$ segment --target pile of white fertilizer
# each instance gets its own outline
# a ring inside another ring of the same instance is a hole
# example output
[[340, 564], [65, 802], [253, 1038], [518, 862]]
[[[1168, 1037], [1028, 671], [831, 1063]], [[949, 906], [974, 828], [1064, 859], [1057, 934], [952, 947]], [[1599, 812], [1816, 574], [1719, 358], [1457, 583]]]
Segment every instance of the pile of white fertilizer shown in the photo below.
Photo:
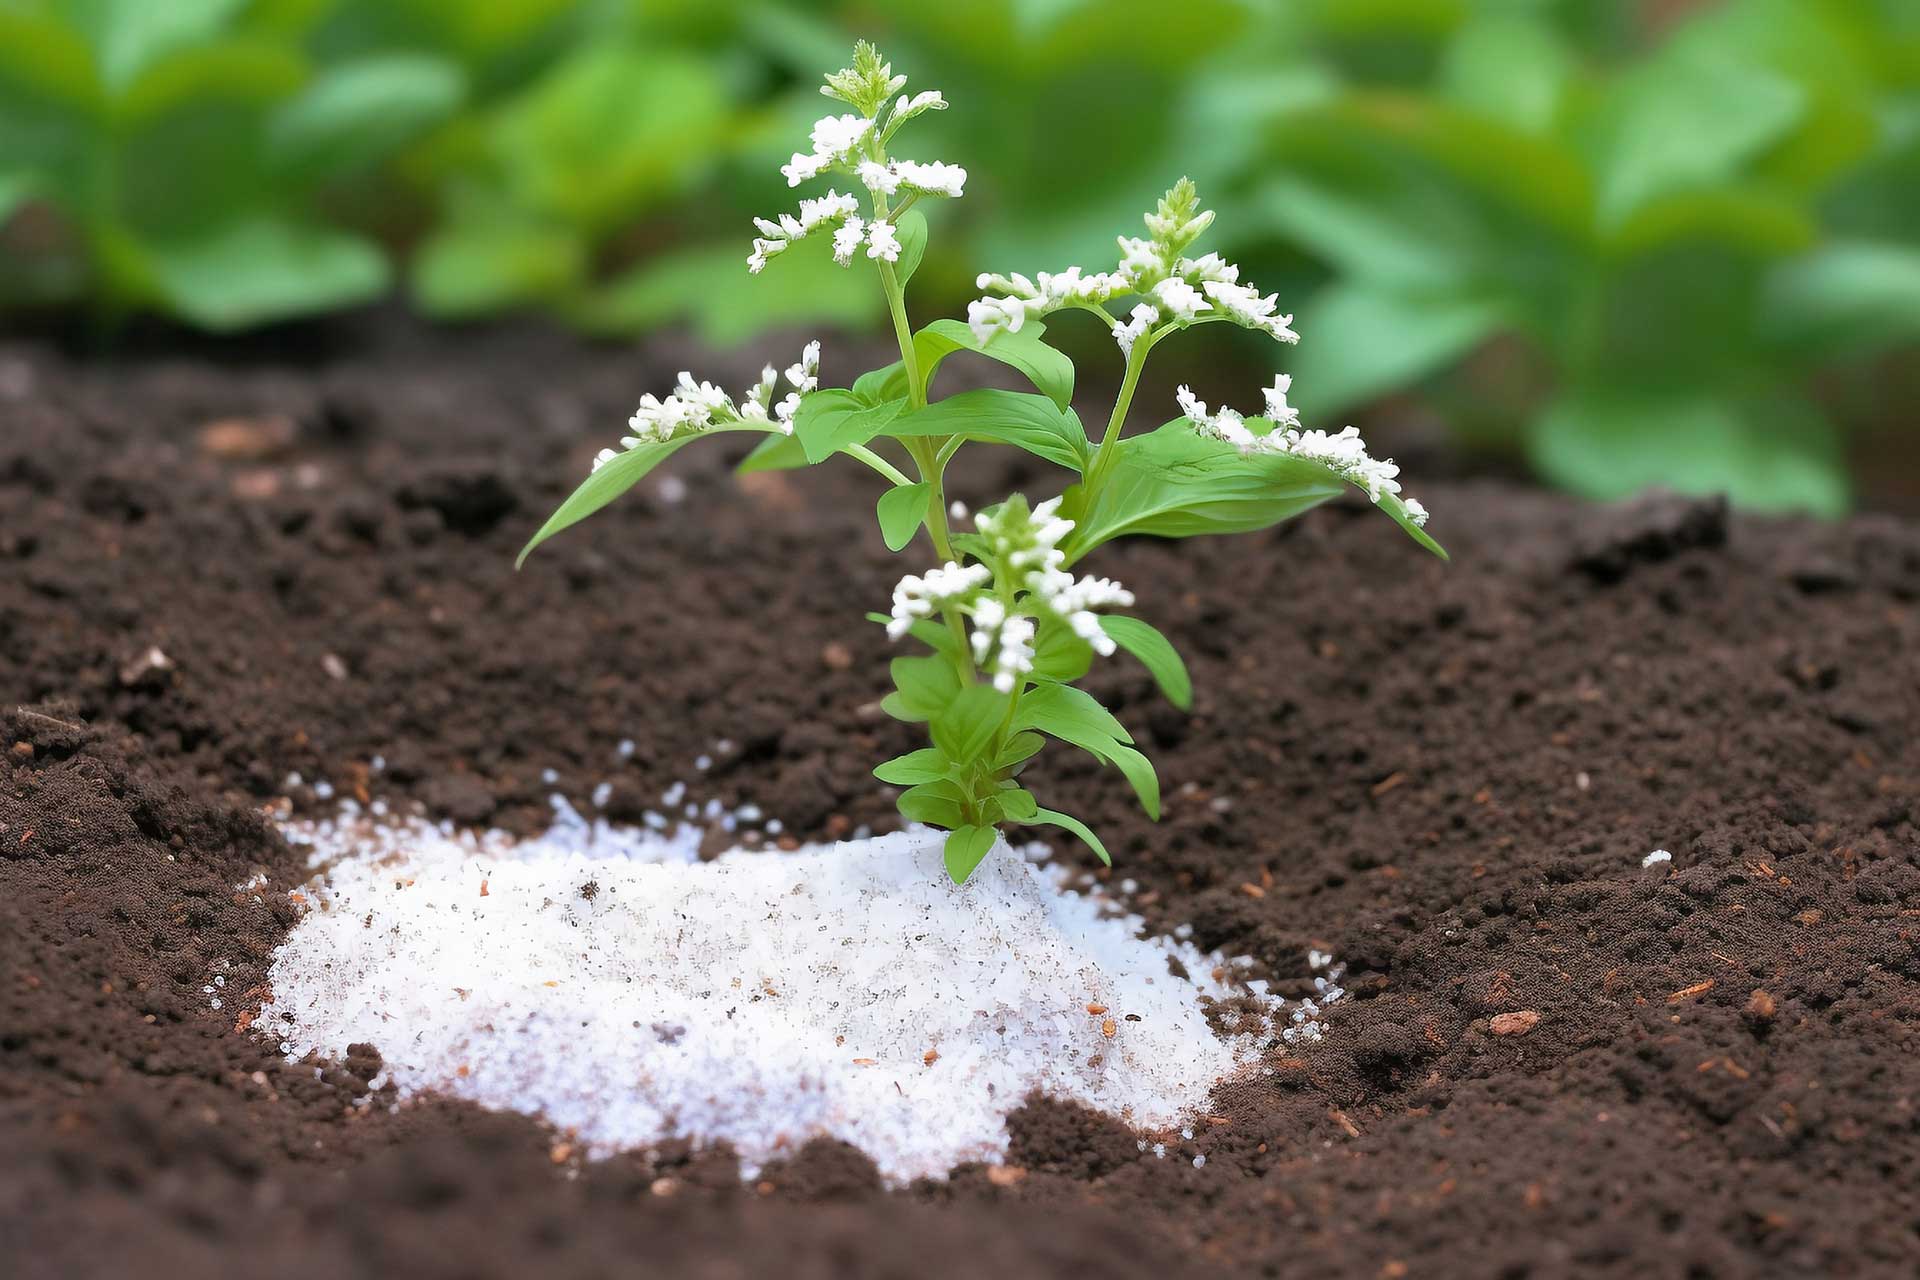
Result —
[[[301, 891], [310, 908], [274, 955], [270, 998], [254, 1024], [295, 1060], [371, 1041], [402, 1096], [429, 1090], [541, 1116], [597, 1155], [677, 1136], [736, 1148], [747, 1173], [823, 1134], [858, 1145], [894, 1183], [1005, 1155], [1005, 1116], [1035, 1090], [1113, 1113], [1141, 1131], [1169, 1130], [1194, 1114], [1218, 1081], [1254, 1066], [1284, 1020], [1262, 982], [1229, 988], [1211, 975], [1223, 962], [1183, 942], [1139, 936], [1140, 923], [1001, 845], [959, 889], [943, 874], [940, 833], [914, 832], [779, 853], [735, 852], [702, 864], [696, 835], [590, 824], [560, 805], [560, 821], [539, 840], [475, 839], [421, 822], [381, 827], [354, 818], [288, 829], [326, 873]], [[1201, 998], [1253, 993], [1270, 1010], [1225, 1042], [1208, 1027]]]

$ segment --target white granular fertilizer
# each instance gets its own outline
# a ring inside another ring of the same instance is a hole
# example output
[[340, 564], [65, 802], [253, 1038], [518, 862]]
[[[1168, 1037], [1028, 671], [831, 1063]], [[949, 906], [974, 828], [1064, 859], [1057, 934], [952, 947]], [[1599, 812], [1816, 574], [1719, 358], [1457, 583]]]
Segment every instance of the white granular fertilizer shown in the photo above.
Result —
[[[894, 1183], [1005, 1155], [1005, 1116], [1035, 1090], [1115, 1114], [1142, 1131], [1169, 1130], [1194, 1114], [1218, 1081], [1255, 1066], [1283, 1019], [1262, 982], [1228, 988], [1210, 975], [1224, 962], [1183, 942], [1139, 936], [1140, 923], [1001, 845], [962, 888], [942, 872], [940, 833], [912, 832], [781, 854], [737, 851], [702, 864], [695, 836], [590, 824], [562, 806], [554, 829], [538, 840], [476, 839], [423, 823], [378, 827], [352, 819], [288, 829], [328, 871], [301, 893], [311, 906], [274, 956], [270, 997], [256, 1022], [294, 1060], [371, 1041], [402, 1096], [429, 1090], [541, 1116], [597, 1155], [675, 1137], [734, 1146], [747, 1174], [824, 1134], [858, 1145]], [[1236, 1018], [1240, 1034], [1224, 1041], [1207, 1026], [1201, 998], [1253, 993], [1269, 1014]]]

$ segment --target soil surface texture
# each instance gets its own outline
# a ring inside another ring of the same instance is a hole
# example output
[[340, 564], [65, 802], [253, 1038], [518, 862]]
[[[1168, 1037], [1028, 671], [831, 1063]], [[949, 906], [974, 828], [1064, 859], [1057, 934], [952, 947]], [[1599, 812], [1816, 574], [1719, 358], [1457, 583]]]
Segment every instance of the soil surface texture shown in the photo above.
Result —
[[[679, 781], [692, 802], [755, 803], [803, 840], [892, 826], [891, 800], [867, 770], [916, 741], [877, 711], [889, 646], [869, 622], [904, 566], [880, 545], [872, 475], [853, 467], [735, 479], [736, 438], [706, 443], [514, 572], [513, 554], [648, 392], [686, 364], [729, 387], [750, 383], [765, 354], [587, 347], [531, 329], [427, 336], [377, 316], [320, 340], [84, 357], [21, 339], [0, 343], [0, 1249], [9, 1276], [1101, 1276], [1913, 1276], [1920, 1259], [1920, 526], [1878, 516], [1832, 525], [1731, 516], [1719, 503], [1656, 496], [1604, 509], [1506, 484], [1409, 479], [1455, 560], [1430, 559], [1362, 501], [1251, 537], [1110, 547], [1087, 567], [1124, 581], [1193, 667], [1195, 713], [1174, 712], [1130, 659], [1101, 663], [1090, 680], [1161, 768], [1168, 812], [1145, 822], [1119, 778], [1055, 750], [1030, 775], [1035, 792], [1103, 831], [1138, 911], [1308, 992], [1310, 947], [1347, 963], [1351, 996], [1278, 1075], [1220, 1090], [1210, 1116], [1158, 1158], [1111, 1120], [1037, 1100], [1014, 1115], [1011, 1163], [888, 1194], [858, 1151], [817, 1142], [743, 1186], [727, 1153], [672, 1147], [591, 1163], [534, 1121], [441, 1102], [362, 1106], [382, 1046], [359, 1045], [341, 1062], [290, 1064], [247, 1027], [303, 868], [267, 815], [324, 812], [345, 795], [465, 823], [537, 830], [554, 792], [633, 821]], [[957, 497], [1048, 496], [1061, 481], [1022, 455], [994, 454], [956, 477]], [[829, 383], [866, 367], [829, 344]]]

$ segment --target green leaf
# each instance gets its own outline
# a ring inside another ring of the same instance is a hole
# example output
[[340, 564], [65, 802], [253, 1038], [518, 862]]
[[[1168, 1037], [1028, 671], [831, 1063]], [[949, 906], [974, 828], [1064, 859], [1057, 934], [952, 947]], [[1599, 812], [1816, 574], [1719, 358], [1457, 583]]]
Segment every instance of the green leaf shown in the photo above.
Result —
[[281, 171], [305, 176], [332, 175], [353, 171], [375, 162], [453, 113], [466, 92], [459, 67], [441, 59], [422, 55], [392, 54], [365, 57], [329, 68], [295, 97], [278, 108], [267, 124], [267, 146]]
[[1762, 304], [1761, 329], [1772, 341], [1802, 354], [1813, 352], [1860, 357], [1895, 344], [1920, 339], [1920, 248], [1903, 244], [1845, 241], [1832, 243], [1778, 268], [1767, 281]]
[[1015, 727], [1042, 731], [1089, 752], [1104, 763], [1118, 767], [1133, 786], [1149, 816], [1157, 820], [1160, 809], [1159, 784], [1151, 763], [1129, 744], [1132, 740], [1123, 726], [1087, 692], [1068, 685], [1040, 685], [1025, 694], [1016, 710]]
[[818, 463], [849, 446], [864, 444], [887, 429], [905, 405], [905, 399], [888, 401], [878, 405], [867, 405], [850, 391], [832, 388], [813, 392], [802, 398], [794, 419], [794, 434], [800, 441], [809, 462]]
[[928, 241], [928, 225], [921, 211], [911, 209], [892, 219], [901, 248], [900, 259], [894, 266], [897, 282], [903, 289], [917, 270], [924, 256]]
[[1107, 761], [1120, 769], [1136, 793], [1144, 810], [1150, 819], [1158, 822], [1161, 810], [1159, 781], [1151, 762], [1135, 748], [1114, 743], [1105, 752]]
[[668, 457], [700, 436], [686, 435], [663, 443], [647, 443], [624, 451], [592, 472], [545, 522], [522, 549], [516, 559], [516, 568], [520, 567], [535, 548], [558, 533], [595, 513], [634, 486]]
[[[101, 110], [103, 93], [93, 55], [86, 40], [69, 25], [50, 14], [28, 12], [16, 6], [0, 5], [0, 88], [19, 91], [37, 102], [57, 106], [64, 117], [91, 116]], [[14, 125], [13, 119], [0, 119], [0, 126]], [[18, 101], [8, 102], [10, 111], [18, 109]]]
[[1794, 82], [1765, 69], [1697, 47], [1675, 47], [1619, 77], [1596, 107], [1596, 161], [1599, 175], [1598, 216], [1602, 228], [1615, 228], [1651, 199], [1685, 188], [1726, 182], [1766, 147], [1783, 137], [1801, 118], [1807, 95]]
[[802, 445], [795, 436], [775, 431], [761, 441], [740, 463], [736, 469], [738, 474], [751, 474], [757, 472], [803, 468], [810, 465]]
[[[950, 629], [928, 619], [921, 619], [914, 622], [909, 629], [909, 633], [948, 659], [950, 663], [958, 659], [964, 648], [963, 643], [955, 637]], [[871, 612], [866, 615], [869, 621], [885, 626], [891, 624], [891, 616], [884, 614]]]
[[1083, 428], [1073, 411], [1060, 409], [1045, 396], [987, 388], [964, 392], [900, 415], [886, 424], [884, 434], [897, 438], [928, 436], [961, 436], [967, 439], [1009, 444], [1068, 469], [1083, 473], [1093, 453]]
[[[500, 183], [515, 206], [590, 233], [632, 226], [636, 215], [678, 194], [702, 178], [729, 131], [733, 112], [721, 62], [678, 50], [668, 43], [606, 39], [584, 41], [573, 56], [558, 59], [530, 86], [495, 109], [487, 124], [483, 176]], [[736, 271], [743, 270], [744, 254], [736, 254]]]
[[904, 372], [904, 364], [899, 360], [868, 372], [855, 379], [851, 389], [855, 396], [869, 405], [876, 405], [890, 399], [901, 398], [907, 396], [907, 385]]
[[1839, 432], [1811, 404], [1783, 388], [1756, 388], [1741, 398], [1600, 391], [1563, 394], [1537, 422], [1529, 442], [1533, 462], [1550, 481], [1592, 498], [1618, 498], [1655, 485], [1693, 494], [1726, 493], [1735, 504], [1762, 510], [1803, 510], [1832, 517], [1845, 513], [1849, 502], [1846, 470]]
[[1483, 15], [1461, 27], [1447, 46], [1440, 75], [1446, 95], [1461, 105], [1528, 132], [1541, 133], [1550, 128], [1562, 96], [1578, 65], [1571, 51], [1549, 23], [1531, 15], [1498, 13]]
[[942, 781], [914, 786], [903, 792], [896, 802], [897, 809], [907, 820], [947, 829], [959, 828], [963, 821], [963, 813], [957, 788], [950, 782]]
[[873, 770], [873, 775], [882, 782], [903, 786], [934, 782], [946, 778], [951, 763], [936, 749], [930, 747], [916, 750], [884, 762]]
[[109, 89], [117, 92], [129, 86], [144, 69], [167, 54], [204, 41], [221, 31], [247, 0], [94, 0], [90, 3], [72, 6], [81, 26], [95, 46], [101, 74]]
[[409, 276], [415, 302], [430, 316], [443, 319], [471, 317], [530, 302], [550, 300], [565, 293], [586, 273], [588, 245], [574, 229], [534, 221], [456, 220], [436, 230], [416, 252]]
[[919, 331], [914, 338], [916, 358], [929, 388], [936, 370], [949, 355], [962, 350], [975, 352], [1016, 369], [1063, 411], [1069, 409], [1074, 386], [1074, 366], [1066, 356], [1041, 340], [1046, 328], [1040, 321], [1029, 321], [1018, 334], [1001, 330], [984, 343], [977, 339], [967, 323], [951, 318], [934, 321]]
[[1083, 739], [1099, 738], [1123, 744], [1133, 742], [1124, 726], [1088, 692], [1068, 685], [1041, 685], [1030, 690], [1022, 697], [1016, 712], [1014, 727], [1036, 729], [1079, 745]]
[[387, 290], [387, 263], [375, 245], [352, 235], [265, 217], [247, 217], [193, 239], [145, 245], [155, 287], [175, 313], [205, 328], [226, 331], [374, 300]]
[[934, 744], [948, 758], [961, 765], [969, 764], [978, 758], [992, 740], [1005, 718], [1008, 697], [987, 685], [974, 684], [962, 687], [946, 706], [931, 717], [930, 731]]
[[[947, 708], [961, 691], [960, 680], [952, 663], [944, 658], [930, 657], [902, 657], [891, 660], [890, 674], [897, 690], [900, 709], [909, 714], [896, 717], [915, 721], [929, 720]], [[960, 760], [965, 758], [946, 751], [950, 758]]]
[[[758, 276], [747, 273], [738, 242], [672, 248], [653, 256], [569, 306], [566, 318], [593, 334], [617, 335], [641, 333], [689, 318], [701, 341], [716, 348], [733, 347], [775, 328], [818, 324], [859, 330], [878, 317], [882, 307], [877, 290], [848, 287], [846, 272], [832, 261], [826, 235], [800, 242]], [[904, 381], [896, 395], [906, 395]]]
[[949, 876], [956, 885], [963, 885], [993, 846], [997, 835], [996, 829], [990, 826], [962, 826], [950, 831], [945, 843], [944, 858]]
[[930, 486], [924, 482], [905, 485], [896, 485], [881, 495], [877, 502], [877, 515], [888, 550], [899, 552], [910, 543], [926, 517]]
[[[1438, 292], [1464, 288], [1472, 275], [1477, 253], [1478, 227], [1460, 228], [1457, 215], [1436, 235], [1431, 224], [1423, 224], [1418, 209], [1408, 193], [1396, 190], [1351, 192], [1323, 183], [1292, 175], [1276, 177], [1262, 186], [1256, 207], [1282, 236], [1297, 242], [1336, 269], [1341, 278], [1389, 288]], [[1320, 343], [1316, 332], [1310, 345]]]
[[1060, 683], [1070, 683], [1085, 675], [1091, 666], [1093, 651], [1090, 645], [1074, 633], [1070, 626], [1055, 616], [1049, 615], [1041, 618], [1038, 625], [1031, 674], [1034, 678]]
[[1063, 828], [1081, 839], [1096, 855], [1104, 865], [1112, 866], [1112, 859], [1101, 841], [1087, 826], [1078, 819], [1066, 814], [1044, 808], [1037, 808], [1030, 822]]
[[[186, 47], [169, 53], [145, 69], [112, 106], [112, 127], [124, 135], [141, 126], [155, 125], [173, 114], [222, 109], [231, 117], [241, 107], [265, 106], [295, 92], [309, 73], [307, 62], [293, 49], [256, 39], [232, 38]], [[250, 155], [232, 155], [229, 161], [238, 164], [250, 163]], [[142, 146], [145, 141], [136, 136], [129, 145]]]
[[1039, 752], [1046, 745], [1043, 735], [1029, 731], [1021, 731], [1011, 736], [996, 755], [991, 766], [996, 773], [1023, 763]]
[[1417, 297], [1369, 285], [1343, 282], [1327, 286], [1303, 311], [1300, 330], [1313, 336], [1292, 360], [1299, 407], [1309, 421], [1324, 419], [1386, 393], [1401, 389], [1458, 360], [1498, 330], [1507, 320], [1507, 304], [1456, 292]]
[[[1069, 538], [1069, 562], [1125, 533], [1180, 537], [1240, 532], [1266, 527], [1298, 515], [1341, 494], [1348, 482], [1320, 464], [1280, 453], [1244, 457], [1229, 444], [1198, 435], [1183, 417], [1152, 432], [1121, 440], [1111, 475], [1091, 509], [1067, 512], [1078, 524]], [[1378, 505], [1417, 542], [1444, 559], [1445, 551], [1407, 517], [1403, 504], [1395, 496], [1383, 494]]]
[[1192, 705], [1192, 684], [1187, 668], [1175, 649], [1162, 633], [1141, 619], [1125, 616], [1104, 616], [1100, 619], [1102, 628], [1115, 643], [1141, 661], [1169, 701], [1183, 710], [1190, 710]]
[[0, 228], [4, 225], [14, 212], [38, 194], [40, 184], [33, 174], [23, 172], [19, 173], [0, 173]]
[[1022, 788], [1010, 787], [999, 791], [990, 799], [999, 810], [1004, 820], [1013, 821], [1025, 821], [1031, 819], [1038, 811], [1037, 802], [1031, 793]]

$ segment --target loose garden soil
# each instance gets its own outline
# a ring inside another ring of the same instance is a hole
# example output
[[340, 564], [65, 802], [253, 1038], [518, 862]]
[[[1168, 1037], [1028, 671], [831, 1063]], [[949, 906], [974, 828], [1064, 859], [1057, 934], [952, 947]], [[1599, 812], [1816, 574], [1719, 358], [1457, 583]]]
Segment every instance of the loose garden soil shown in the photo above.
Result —
[[[1655, 497], [1602, 509], [1504, 484], [1410, 478], [1455, 562], [1432, 561], [1360, 502], [1243, 539], [1112, 547], [1090, 567], [1125, 581], [1194, 668], [1195, 714], [1172, 711], [1128, 660], [1103, 663], [1090, 680], [1158, 762], [1170, 800], [1158, 826], [1139, 817], [1119, 781], [1063, 753], [1042, 757], [1034, 789], [1106, 833], [1135, 910], [1205, 948], [1252, 955], [1287, 995], [1310, 992], [1309, 947], [1346, 962], [1350, 995], [1280, 1074], [1221, 1090], [1196, 1134], [1159, 1159], [1110, 1119], [1039, 1100], [1014, 1115], [1010, 1161], [888, 1193], [856, 1150], [817, 1142], [744, 1185], [725, 1151], [648, 1150], [593, 1163], [535, 1121], [447, 1102], [364, 1106], [378, 1043], [331, 1063], [289, 1063], [247, 1027], [294, 905], [238, 886], [302, 874], [269, 815], [325, 813], [341, 796], [524, 833], [544, 824], [552, 792], [632, 822], [678, 781], [692, 800], [757, 805], [803, 840], [892, 825], [890, 801], [866, 771], [914, 738], [877, 712], [887, 642], [860, 614], [883, 605], [900, 566], [878, 542], [870, 475], [848, 468], [735, 480], [727, 442], [683, 451], [671, 471], [512, 571], [512, 555], [647, 391], [687, 363], [730, 386], [750, 381], [758, 359], [585, 347], [534, 330], [429, 336], [379, 317], [316, 339], [82, 358], [31, 342], [0, 342], [0, 1245], [8, 1274], [859, 1275], [1913, 1275], [1920, 1248], [1920, 526], [1868, 515], [1837, 526], [1730, 516], [1718, 503]], [[1051, 483], [1038, 463], [995, 455], [956, 480], [968, 501]], [[829, 381], [858, 370], [829, 344]]]

